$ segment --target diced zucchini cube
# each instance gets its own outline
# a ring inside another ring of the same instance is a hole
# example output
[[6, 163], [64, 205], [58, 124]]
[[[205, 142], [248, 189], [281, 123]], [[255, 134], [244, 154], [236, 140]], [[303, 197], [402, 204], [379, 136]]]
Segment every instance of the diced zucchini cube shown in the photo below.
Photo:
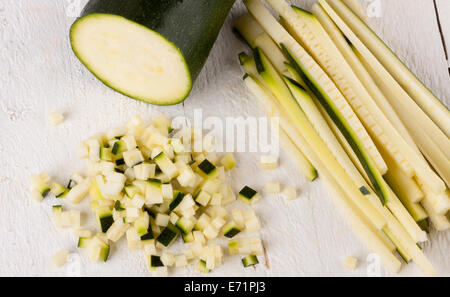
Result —
[[251, 188], [247, 186], [246, 186], [239, 192], [239, 196], [242, 202], [248, 204], [253, 204], [257, 202], [260, 198], [259, 194], [254, 190]]
[[205, 207], [206, 207], [211, 199], [211, 195], [207, 192], [202, 190], [197, 196], [195, 200], [196, 202]]
[[223, 228], [223, 232], [225, 237], [230, 238], [232, 238], [241, 232], [241, 230], [238, 225], [233, 221], [229, 221]]
[[144, 161], [144, 158], [141, 151], [136, 148], [131, 150], [123, 153], [123, 158], [125, 162], [125, 163], [128, 167], [132, 167], [141, 163]]
[[253, 266], [259, 264], [259, 262], [256, 256], [252, 255], [251, 255], [244, 257], [242, 260], [243, 266], [246, 267]]
[[218, 176], [219, 172], [216, 167], [211, 162], [206, 159], [205, 158], [198, 166], [198, 168], [202, 174], [209, 178], [215, 178]]
[[291, 187], [288, 187], [283, 190], [282, 195], [286, 198], [284, 199], [291, 200], [295, 200], [297, 197], [297, 191], [296, 189]]
[[196, 270], [202, 273], [209, 273], [210, 271], [206, 266], [206, 262], [203, 260], [199, 260], [199, 261], [195, 267]]
[[221, 163], [225, 168], [226, 170], [230, 170], [234, 168], [236, 164], [236, 162], [233, 154], [232, 153], [228, 153], [221, 159]]
[[51, 263], [53, 267], [58, 268], [62, 267], [65, 263], [66, 264], [69, 253], [70, 252], [66, 250], [62, 250], [52, 256], [51, 259]]
[[163, 246], [167, 247], [176, 239], [179, 234], [179, 233], [178, 229], [174, 226], [169, 224], [161, 233], [157, 238], [157, 241], [163, 245]]

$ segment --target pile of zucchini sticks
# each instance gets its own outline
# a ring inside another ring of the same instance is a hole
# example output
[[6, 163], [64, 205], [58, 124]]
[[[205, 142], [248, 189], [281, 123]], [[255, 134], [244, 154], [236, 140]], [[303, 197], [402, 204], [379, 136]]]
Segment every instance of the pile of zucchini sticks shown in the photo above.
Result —
[[420, 243], [427, 242], [431, 224], [438, 232], [450, 229], [449, 215], [450, 205], [449, 187], [450, 183], [450, 114], [446, 106], [433, 95], [349, 6], [349, 0], [319, 0], [309, 12], [289, 4], [284, 0], [266, 0], [267, 4], [280, 16], [278, 20], [260, 0], [243, 0], [249, 13], [241, 17], [234, 26], [236, 30], [252, 49], [253, 56], [242, 53], [238, 56], [245, 72], [244, 81], [246, 86], [264, 106], [269, 116], [279, 118], [282, 142], [306, 176], [312, 167], [316, 169], [338, 207], [346, 216], [357, 233], [372, 252], [378, 254], [384, 266], [396, 274], [401, 268], [401, 257], [407, 262], [414, 261], [427, 276], [435, 275], [435, 270], [422, 251]]

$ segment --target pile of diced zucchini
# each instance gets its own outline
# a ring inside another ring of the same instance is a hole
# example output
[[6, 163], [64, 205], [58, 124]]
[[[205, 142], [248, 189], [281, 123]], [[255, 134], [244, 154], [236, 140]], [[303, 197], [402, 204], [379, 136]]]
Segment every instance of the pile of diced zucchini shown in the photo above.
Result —
[[[71, 228], [78, 237], [78, 248], [83, 249], [94, 262], [108, 260], [111, 244], [126, 238], [130, 250], [143, 250], [150, 270], [156, 271], [158, 275], [167, 275], [167, 267], [184, 267], [193, 262], [198, 272], [207, 273], [223, 263], [224, 251], [219, 242], [214, 240], [219, 238], [230, 240], [228, 245], [229, 253], [243, 255], [242, 263], [245, 267], [259, 263], [256, 257], [263, 254], [262, 240], [254, 236], [261, 228], [259, 219], [251, 208], [242, 209], [228, 206], [236, 200], [236, 196], [227, 182], [226, 173], [237, 164], [232, 154], [228, 153], [221, 157], [210, 148], [201, 152], [192, 152], [193, 144], [206, 139], [196, 139], [195, 130], [190, 128], [173, 131], [169, 121], [164, 115], [155, 119], [151, 125], [146, 125], [140, 117], [135, 117], [124, 127], [116, 128], [96, 135], [83, 142], [78, 151], [79, 158], [88, 160], [86, 177], [77, 173], [73, 174], [66, 188], [55, 182], [45, 173], [32, 177], [32, 197], [39, 202], [50, 192], [59, 202], [53, 206], [54, 221], [57, 228]], [[68, 210], [70, 205], [77, 205], [87, 198], [98, 223], [98, 233], [82, 227], [80, 210]], [[260, 198], [260, 194], [246, 185], [239, 193], [240, 200], [248, 204], [253, 204]], [[172, 254], [169, 248], [179, 237], [185, 244], [184, 253]], [[253, 238], [245, 238], [245, 233], [252, 234]]]

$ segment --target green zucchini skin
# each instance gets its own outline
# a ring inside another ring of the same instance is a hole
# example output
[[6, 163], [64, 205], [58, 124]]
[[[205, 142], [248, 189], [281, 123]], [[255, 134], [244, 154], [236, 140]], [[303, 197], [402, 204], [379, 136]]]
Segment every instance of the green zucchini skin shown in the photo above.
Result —
[[226, 18], [233, 5], [236, 0], [123, 0], [92, 0], [87, 3], [82, 12], [80, 18], [93, 14], [110, 14], [120, 16], [144, 26], [160, 34], [179, 48], [185, 59], [191, 75], [192, 81], [194, 82], [202, 69], [215, 42]]

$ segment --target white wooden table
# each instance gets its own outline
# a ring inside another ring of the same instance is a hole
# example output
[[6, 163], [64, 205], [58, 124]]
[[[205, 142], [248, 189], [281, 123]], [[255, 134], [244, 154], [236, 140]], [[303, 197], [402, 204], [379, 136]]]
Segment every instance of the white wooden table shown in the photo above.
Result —
[[[56, 270], [49, 266], [49, 256], [63, 248], [79, 253], [75, 250], [76, 239], [69, 231], [56, 231], [51, 218], [51, 206], [57, 202], [51, 198], [38, 205], [27, 194], [30, 175], [45, 171], [61, 182], [65, 182], [72, 172], [83, 169], [83, 164], [75, 157], [75, 147], [87, 136], [124, 123], [133, 115], [139, 114], [147, 118], [157, 110], [172, 116], [185, 114], [191, 118], [194, 109], [201, 108], [206, 116], [264, 116], [263, 110], [248, 93], [241, 81], [242, 73], [237, 61], [237, 54], [246, 48], [234, 36], [231, 29], [233, 21], [245, 11], [241, 1], [236, 4], [190, 97], [183, 105], [159, 108], [129, 99], [112, 91], [101, 84], [83, 67], [71, 52], [68, 40], [68, 30], [75, 18], [67, 16], [72, 0], [0, 0], [0, 7], [0, 195], [1, 202], [0, 213], [0, 276], [58, 276], [68, 274], [68, 267]], [[247, 184], [261, 189], [265, 182], [274, 178], [301, 189], [301, 198], [291, 203], [278, 198], [265, 198], [255, 208], [263, 223], [261, 235], [266, 246], [270, 269], [263, 265], [244, 270], [237, 257], [226, 258], [226, 264], [209, 275], [216, 276], [366, 276], [368, 250], [353, 233], [346, 221], [335, 208], [319, 181], [308, 183], [282, 152], [280, 169], [270, 174], [257, 171], [257, 155], [238, 154], [239, 165], [233, 177], [235, 190]], [[448, 104], [450, 97], [450, 77], [442, 40], [446, 40], [450, 50], [450, 0], [435, 0], [441, 21], [442, 39], [439, 29], [433, 0], [363, 0], [381, 5], [381, 17], [369, 19], [374, 28], [425, 83]], [[126, 243], [113, 247], [110, 259], [106, 264], [92, 265], [82, 253], [78, 256], [81, 275], [124, 276], [149, 276], [144, 258], [140, 252], [127, 252]], [[441, 275], [450, 275], [450, 233], [433, 233], [423, 249]], [[54, 110], [65, 111], [68, 120], [58, 128], [51, 128], [47, 123], [47, 115]], [[347, 255], [357, 256], [362, 262], [357, 270], [350, 272], [343, 269], [342, 262]], [[422, 275], [413, 263], [403, 269], [401, 275], [406, 276]], [[171, 271], [171, 275], [196, 275], [193, 269]], [[296, 0], [295, 4], [309, 8], [310, 1]], [[91, 218], [86, 225], [95, 226]]]

